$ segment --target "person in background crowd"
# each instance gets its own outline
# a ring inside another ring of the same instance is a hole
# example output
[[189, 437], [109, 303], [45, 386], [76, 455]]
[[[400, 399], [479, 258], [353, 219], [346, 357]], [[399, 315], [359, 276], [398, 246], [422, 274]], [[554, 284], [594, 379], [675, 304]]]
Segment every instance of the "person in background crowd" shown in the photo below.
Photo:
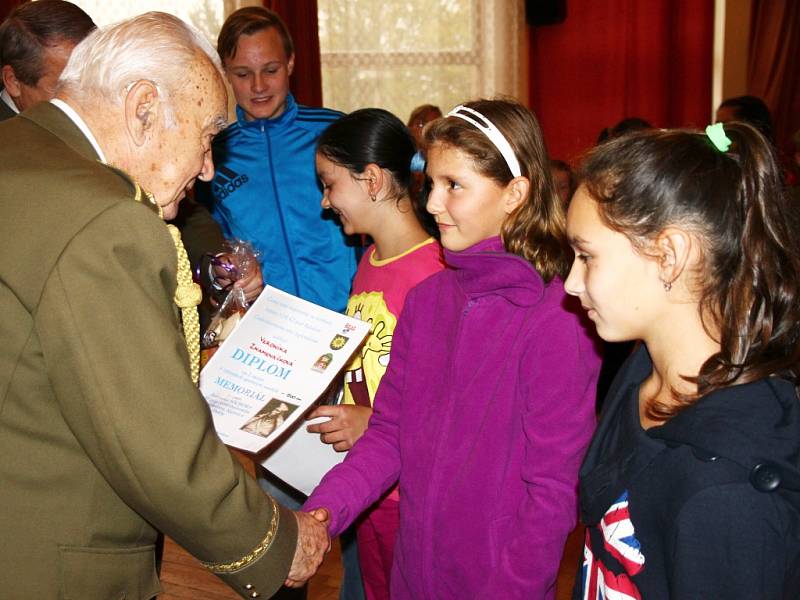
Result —
[[[741, 96], [726, 99], [720, 105], [716, 113], [716, 121], [723, 123], [735, 121], [745, 122], [756, 128], [768, 139], [777, 155], [781, 167], [784, 184], [789, 188], [790, 196], [794, 198], [800, 197], [800, 192], [797, 188], [800, 183], [800, 170], [797, 163], [797, 155], [787, 148], [789, 152], [784, 154], [783, 148], [777, 148], [772, 119], [769, 108], [763, 100], [754, 96]], [[798, 143], [796, 137], [793, 142]]]
[[565, 207], [568, 206], [570, 200], [575, 190], [575, 185], [574, 176], [571, 167], [565, 161], [552, 159], [550, 162], [552, 179], [553, 179], [554, 186]]
[[581, 301], [602, 339], [643, 341], [618, 375], [604, 407], [602, 418], [580, 471], [580, 515], [587, 528], [583, 561], [574, 594], [575, 600], [607, 598], [680, 599], [696, 598], [781, 600], [800, 597], [800, 345], [800, 214], [788, 204], [769, 140], [745, 123], [709, 126], [706, 133], [684, 130], [639, 132], [598, 146], [589, 156], [568, 213], [567, 230], [576, 257], [564, 288]]
[[410, 114], [407, 126], [411, 134], [418, 149], [424, 148], [424, 141], [423, 130], [426, 124], [443, 116], [441, 110], [438, 106], [430, 104], [425, 104], [417, 107]]
[[614, 126], [602, 130], [598, 137], [597, 144], [600, 144], [608, 140], [636, 131], [644, 130], [653, 128], [651, 123], [639, 117], [629, 117], [620, 121]]
[[261, 256], [263, 277], [267, 284], [338, 312], [344, 311], [356, 265], [355, 249], [348, 246], [332, 214], [323, 214], [319, 204], [321, 193], [315, 171], [315, 146], [319, 135], [342, 114], [329, 109], [299, 106], [289, 90], [289, 79], [294, 67], [294, 46], [286, 26], [276, 13], [261, 7], [246, 7], [231, 14], [223, 25], [218, 38], [218, 52], [236, 99], [236, 120], [214, 141], [213, 152], [217, 170], [212, 183], [198, 186], [197, 199], [208, 206], [226, 236], [251, 242]]
[[[411, 197], [415, 199], [414, 206], [424, 208], [424, 200], [420, 202], [415, 201], [423, 195], [425, 180], [425, 144], [423, 134], [423, 130], [426, 124], [443, 116], [439, 107], [431, 104], [425, 104], [417, 107], [411, 112], [407, 125], [408, 129], [411, 134], [416, 145], [417, 150], [411, 162], [412, 180], [410, 191]], [[422, 223], [426, 223], [426, 217], [423, 210], [418, 212], [418, 217]], [[438, 235], [438, 231], [425, 228], [432, 234]]]
[[210, 143], [225, 122], [226, 96], [219, 60], [206, 40], [178, 19], [162, 13], [149, 13], [93, 33], [76, 46], [57, 84], [56, 97], [1, 123], [0, 234], [4, 259], [0, 262], [0, 339], [0, 388], [4, 390], [0, 418], [0, 560], [0, 589], [11, 598], [152, 599], [160, 590], [153, 556], [157, 529], [169, 535], [245, 597], [268, 596], [282, 584], [299, 585], [314, 573], [329, 545], [324, 514], [293, 514], [265, 495], [234, 460], [213, 429], [207, 406], [197, 389], [198, 327], [194, 306], [199, 300], [177, 230], [164, 224], [197, 177], [208, 180], [213, 174]]
[[770, 143], [774, 145], [774, 135], [771, 115], [769, 109], [763, 100], [754, 96], [747, 95], [743, 96], [733, 97], [724, 100], [717, 109], [715, 122], [728, 123], [734, 121], [740, 121], [748, 123], [760, 131]]
[[94, 29], [95, 25], [90, 16], [74, 4], [61, 0], [41, 0], [21, 4], [0, 25], [0, 68], [2, 75], [2, 85], [0, 89], [0, 121], [9, 118], [39, 102], [50, 100], [54, 95], [56, 83], [74, 47]]

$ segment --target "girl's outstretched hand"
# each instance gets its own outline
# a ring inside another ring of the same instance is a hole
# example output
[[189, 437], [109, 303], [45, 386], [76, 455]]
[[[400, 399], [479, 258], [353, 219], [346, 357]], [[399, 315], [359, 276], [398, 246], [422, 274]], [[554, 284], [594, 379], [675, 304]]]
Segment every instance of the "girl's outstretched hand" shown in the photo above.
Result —
[[308, 419], [319, 417], [331, 417], [328, 421], [308, 425], [306, 430], [312, 433], [319, 433], [322, 442], [333, 445], [334, 450], [341, 452], [349, 450], [367, 429], [369, 419], [372, 413], [372, 408], [356, 405], [345, 404], [333, 406], [327, 405], [318, 407], [308, 415]]

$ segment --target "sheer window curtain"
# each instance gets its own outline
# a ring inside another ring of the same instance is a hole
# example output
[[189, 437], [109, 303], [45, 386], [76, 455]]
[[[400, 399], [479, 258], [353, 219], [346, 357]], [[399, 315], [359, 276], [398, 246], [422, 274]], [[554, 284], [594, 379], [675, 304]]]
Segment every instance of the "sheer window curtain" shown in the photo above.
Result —
[[323, 93], [326, 105], [348, 112], [358, 108], [373, 106], [386, 108], [405, 120], [413, 108], [424, 103], [438, 104], [445, 111], [459, 103], [473, 98], [506, 95], [527, 102], [527, 42], [525, 34], [524, 2], [520, 0], [419, 0], [375, 2], [371, 0], [318, 0]]
[[476, 95], [483, 97], [492, 97], [496, 95], [512, 96], [524, 104], [528, 105], [528, 62], [529, 50], [524, 1], [493, 0], [488, 2], [479, 2], [484, 34], [481, 38], [481, 80]]
[[[324, 87], [326, 105], [346, 111], [365, 106], [383, 106], [405, 120], [414, 106], [430, 102], [438, 104], [445, 110], [462, 101], [481, 96], [509, 95], [527, 103], [527, 44], [523, 0], [388, 0], [384, 2], [369, 0], [319, 0], [286, 0], [206, 0], [189, 5], [182, 1], [179, 8], [192, 15], [175, 13], [199, 26], [214, 44], [223, 18], [242, 6], [261, 4], [276, 11], [286, 22], [296, 44], [296, 63], [291, 85], [298, 102], [312, 106], [322, 106]], [[128, 5], [130, 15], [154, 9], [145, 1], [74, 0], [101, 25], [126, 17]], [[4, 18], [21, 0], [0, 0], [0, 17]], [[169, 3], [158, 2], [160, 10]], [[320, 37], [319, 30], [330, 35]]]

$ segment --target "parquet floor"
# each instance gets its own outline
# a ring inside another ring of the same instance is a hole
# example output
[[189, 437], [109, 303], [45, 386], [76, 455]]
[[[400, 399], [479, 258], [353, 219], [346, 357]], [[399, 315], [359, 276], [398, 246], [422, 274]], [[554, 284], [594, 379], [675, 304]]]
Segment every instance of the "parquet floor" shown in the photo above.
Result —
[[[241, 598], [222, 581], [210, 573], [194, 558], [168, 537], [166, 537], [161, 569], [161, 581], [163, 593], [158, 596], [158, 600], [228, 600]], [[338, 543], [334, 542], [332, 549], [317, 573], [309, 582], [308, 600], [338, 600], [338, 591], [341, 578], [341, 557]], [[248, 454], [231, 449], [232, 453], [251, 476], [255, 476], [254, 464]]]
[[[174, 542], [167, 537], [161, 571], [162, 594], [158, 596], [158, 600], [233, 600], [241, 598], [219, 579], [204, 569], [201, 564]], [[341, 575], [341, 561], [338, 543], [334, 543], [332, 549], [318, 572], [309, 582], [308, 600], [338, 600]]]

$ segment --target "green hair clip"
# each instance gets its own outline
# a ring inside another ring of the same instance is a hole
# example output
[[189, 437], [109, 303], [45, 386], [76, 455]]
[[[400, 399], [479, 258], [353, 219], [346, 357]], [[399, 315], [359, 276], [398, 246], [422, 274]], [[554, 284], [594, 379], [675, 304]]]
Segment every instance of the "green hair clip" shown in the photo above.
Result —
[[724, 153], [728, 151], [732, 143], [726, 134], [723, 127], [723, 123], [715, 123], [717, 124], [710, 125], [706, 127], [705, 132], [707, 136], [719, 151]]

